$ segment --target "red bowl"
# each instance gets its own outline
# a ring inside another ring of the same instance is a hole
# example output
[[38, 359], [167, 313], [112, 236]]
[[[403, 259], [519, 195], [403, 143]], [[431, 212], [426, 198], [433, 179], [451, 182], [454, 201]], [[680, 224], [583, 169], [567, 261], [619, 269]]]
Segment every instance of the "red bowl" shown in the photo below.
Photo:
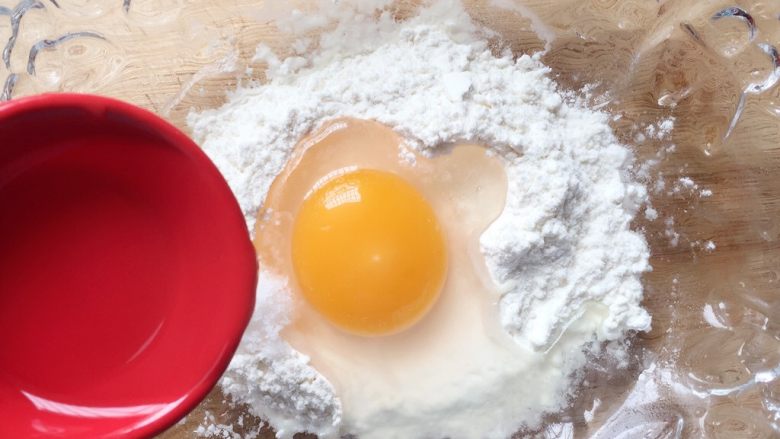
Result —
[[143, 437], [159, 432], [185, 415], [206, 395], [227, 367], [252, 313], [258, 266], [246, 226], [235, 199], [221, 175], [202, 151], [179, 130], [151, 113], [119, 101], [96, 96], [61, 94], [19, 99], [0, 105], [0, 438], [43, 437]]

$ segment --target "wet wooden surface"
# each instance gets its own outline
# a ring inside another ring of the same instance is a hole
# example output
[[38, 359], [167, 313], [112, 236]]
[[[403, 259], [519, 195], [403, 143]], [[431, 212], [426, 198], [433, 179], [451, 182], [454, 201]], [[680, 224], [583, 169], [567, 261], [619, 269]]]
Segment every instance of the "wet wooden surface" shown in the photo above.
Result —
[[[522, 54], [549, 48], [543, 59], [564, 87], [577, 90], [590, 83], [593, 103], [621, 117], [613, 126], [623, 141], [636, 147], [640, 159], [660, 159], [648, 184], [664, 181], [664, 189], [652, 196], [659, 220], [640, 219], [635, 226], [644, 229], [653, 250], [653, 272], [646, 275], [646, 305], [653, 315], [653, 331], [637, 337], [637, 353], [676, 364], [673, 379], [708, 396], [690, 401], [666, 392], [652, 406], [639, 409], [656, 415], [609, 418], [623, 402], [640, 368], [629, 370], [624, 376], [591, 381], [562, 419], [573, 424], [575, 437], [609, 437], [603, 433], [640, 425], [682, 425], [684, 437], [778, 437], [771, 427], [780, 399], [779, 381], [755, 382], [756, 375], [780, 365], [780, 295], [776, 286], [780, 277], [780, 123], [780, 92], [777, 87], [746, 93], [776, 72], [770, 49], [780, 42], [779, 7], [769, 2], [735, 2], [752, 17], [758, 31], [752, 39], [748, 21], [739, 17], [716, 18], [733, 2], [578, 0], [547, 1], [531, 0], [508, 10], [489, 7], [486, 1], [467, 2], [474, 17], [502, 34], [500, 44]], [[292, 40], [276, 30], [263, 3], [255, 0], [225, 0], [133, 1], [127, 10], [119, 0], [59, 0], [28, 11], [21, 19], [18, 38], [0, 66], [0, 82], [7, 97], [57, 90], [91, 92], [119, 97], [155, 111], [187, 131], [184, 119], [189, 110], [215, 107], [224, 102], [226, 92], [251, 79], [263, 80], [263, 66], [250, 61], [260, 41], [285, 54]], [[197, 428], [214, 423], [235, 424], [238, 436], [259, 429], [260, 421], [228, 406], [217, 389], [182, 423], [160, 436], [167, 439], [192, 437]], [[669, 116], [677, 118], [671, 141], [638, 141], [637, 128]], [[95, 32], [106, 39], [80, 35], [39, 51], [31, 62], [31, 50], [40, 41], [80, 32]], [[0, 16], [0, 41], [12, 35], [9, 17]], [[682, 176], [693, 178], [698, 189], [674, 190]], [[589, 422], [582, 416], [595, 397], [603, 401]], [[407, 1], [395, 10], [402, 17], [411, 8]], [[14, 8], [18, 1], [0, 0], [0, 6]], [[273, 438], [271, 430], [260, 429], [259, 438]], [[556, 37], [545, 43], [535, 32]], [[717, 246], [713, 252], [704, 247], [710, 239]], [[679, 234], [677, 246], [671, 244], [674, 232]], [[674, 151], [658, 153], [673, 143]], [[712, 196], [702, 196], [701, 190], [712, 190]]]

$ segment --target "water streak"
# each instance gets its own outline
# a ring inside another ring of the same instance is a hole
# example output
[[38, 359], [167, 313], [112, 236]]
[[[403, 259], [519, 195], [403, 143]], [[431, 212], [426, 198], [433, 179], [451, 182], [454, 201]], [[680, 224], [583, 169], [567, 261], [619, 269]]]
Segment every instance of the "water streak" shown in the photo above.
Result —
[[757, 32], [757, 28], [755, 22], [753, 18], [748, 12], [741, 8], [737, 7], [728, 7], [716, 13], [712, 16], [712, 20], [718, 20], [722, 18], [729, 17], [735, 17], [744, 20], [748, 26], [749, 36], [751, 42], [755, 39]]
[[0, 94], [0, 102], [10, 100], [12, 96], [14, 88], [18, 80], [18, 74], [11, 73], [6, 79], [2, 90], [2, 94]]
[[94, 32], [75, 32], [71, 33], [68, 33], [55, 39], [46, 39], [39, 41], [32, 46], [29, 53], [27, 67], [27, 72], [31, 75], [35, 75], [35, 63], [38, 53], [42, 50], [51, 49], [67, 41], [78, 38], [94, 38], [102, 40], [107, 40], [102, 35]]
[[10, 15], [11, 17], [11, 35], [8, 40], [2, 54], [2, 58], [6, 68], [11, 69], [10, 61], [12, 52], [19, 34], [19, 29], [21, 20], [28, 11], [32, 9], [45, 9], [45, 5], [38, 0], [22, 0], [13, 10]]

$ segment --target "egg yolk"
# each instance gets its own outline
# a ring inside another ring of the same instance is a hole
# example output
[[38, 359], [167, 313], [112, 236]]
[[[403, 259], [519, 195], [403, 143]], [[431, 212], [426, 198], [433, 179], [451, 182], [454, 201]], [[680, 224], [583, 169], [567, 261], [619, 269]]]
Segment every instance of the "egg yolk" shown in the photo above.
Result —
[[303, 202], [295, 220], [292, 239], [292, 263], [301, 292], [314, 309], [335, 325], [349, 332], [364, 335], [385, 335], [401, 331], [416, 323], [434, 304], [443, 286], [447, 267], [447, 258], [443, 235], [432, 208], [419, 191], [400, 177], [387, 172], [364, 169], [342, 174], [313, 189]]

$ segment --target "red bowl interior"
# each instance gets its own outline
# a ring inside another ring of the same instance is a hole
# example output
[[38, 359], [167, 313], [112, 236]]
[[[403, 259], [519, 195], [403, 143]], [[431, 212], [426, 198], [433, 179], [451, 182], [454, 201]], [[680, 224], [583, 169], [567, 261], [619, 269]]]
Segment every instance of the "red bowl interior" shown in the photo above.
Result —
[[148, 436], [179, 420], [204, 397], [226, 368], [252, 313], [257, 276], [256, 258], [239, 207], [223, 178], [201, 150], [180, 131], [149, 112], [112, 99], [82, 95], [46, 95], [0, 104], [0, 415], [0, 438], [47, 436], [85, 437]]

